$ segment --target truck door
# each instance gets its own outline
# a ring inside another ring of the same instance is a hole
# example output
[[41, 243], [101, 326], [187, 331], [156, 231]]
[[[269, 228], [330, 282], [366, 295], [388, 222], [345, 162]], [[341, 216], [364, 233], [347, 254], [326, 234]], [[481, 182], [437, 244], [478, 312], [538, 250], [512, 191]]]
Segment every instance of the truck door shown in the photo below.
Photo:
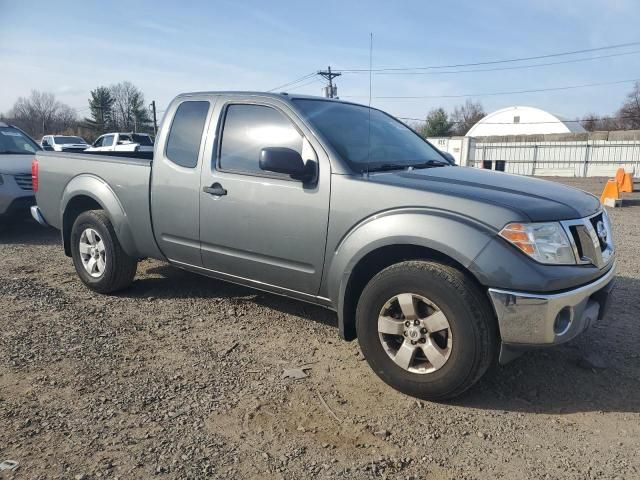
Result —
[[168, 128], [163, 128], [159, 134], [153, 160], [151, 190], [151, 210], [154, 233], [160, 249], [170, 261], [186, 265], [201, 266], [199, 231], [200, 175], [200, 168], [206, 128], [208, 122], [211, 103], [211, 98], [190, 96], [178, 98], [170, 107], [166, 116]]
[[90, 148], [87, 150], [92, 151], [100, 151], [101, 149], [104, 138], [104, 136], [100, 136], [97, 140], [96, 139]]
[[111, 134], [109, 135], [105, 135], [103, 138], [102, 144], [101, 148], [98, 149], [101, 151], [113, 151], [114, 149], [114, 145], [115, 135]]
[[[216, 139], [211, 149], [211, 155], [203, 165], [200, 213], [200, 233], [203, 267], [226, 275], [233, 279], [245, 279], [248, 283], [272, 285], [284, 290], [314, 295], [318, 292], [322, 275], [329, 207], [330, 181], [329, 161], [316, 139], [285, 103], [272, 98], [249, 97], [237, 96], [219, 100], [214, 119], [218, 119]], [[284, 175], [261, 170], [259, 164], [260, 150], [266, 147], [285, 147], [298, 151], [305, 162], [312, 161], [318, 164], [318, 179], [312, 184], [307, 184]]]

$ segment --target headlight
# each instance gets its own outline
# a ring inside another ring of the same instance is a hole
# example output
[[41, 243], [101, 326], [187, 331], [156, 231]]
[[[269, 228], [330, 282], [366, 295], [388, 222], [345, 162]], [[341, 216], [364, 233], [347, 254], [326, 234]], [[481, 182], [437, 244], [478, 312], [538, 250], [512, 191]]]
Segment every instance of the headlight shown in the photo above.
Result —
[[563, 227], [559, 223], [554, 222], [550, 223], [512, 223], [505, 226], [500, 232], [500, 236], [540, 263], [549, 264], [576, 264], [575, 258], [571, 244]]

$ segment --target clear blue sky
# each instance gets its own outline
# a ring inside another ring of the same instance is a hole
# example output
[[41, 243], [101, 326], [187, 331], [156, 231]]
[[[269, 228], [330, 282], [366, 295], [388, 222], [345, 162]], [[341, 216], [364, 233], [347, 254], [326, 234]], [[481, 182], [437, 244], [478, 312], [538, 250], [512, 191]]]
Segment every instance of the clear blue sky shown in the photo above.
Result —
[[[18, 96], [28, 95], [31, 89], [50, 91], [84, 115], [90, 89], [128, 79], [143, 90], [148, 101], [155, 99], [162, 110], [178, 92], [223, 89], [267, 90], [322, 68], [368, 68], [369, 32], [374, 33], [374, 68], [452, 64], [529, 56], [639, 41], [640, 2], [633, 0], [549, 0], [443, 1], [306, 1], [193, 1], [25, 2], [0, 0], [0, 112], [7, 112]], [[522, 90], [640, 78], [640, 45], [618, 51], [639, 53], [593, 61], [520, 70], [434, 75], [376, 75], [373, 79], [373, 96], [408, 95], [447, 95]], [[566, 91], [478, 97], [487, 111], [515, 104], [536, 106], [573, 118], [592, 112], [605, 116], [618, 108], [632, 84], [619, 84]], [[373, 104], [399, 116], [422, 117], [433, 107], [451, 108], [465, 99], [430, 98], [426, 99], [374, 99]], [[368, 95], [368, 75], [346, 74], [338, 79], [340, 97]], [[319, 95], [321, 83], [313, 82], [291, 91]], [[596, 52], [592, 56], [614, 52]]]

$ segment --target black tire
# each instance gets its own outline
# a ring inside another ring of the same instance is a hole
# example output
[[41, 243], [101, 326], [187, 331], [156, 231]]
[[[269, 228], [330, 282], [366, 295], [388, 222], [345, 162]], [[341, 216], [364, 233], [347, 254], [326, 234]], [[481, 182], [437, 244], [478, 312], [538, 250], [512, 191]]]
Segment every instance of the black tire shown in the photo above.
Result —
[[[129, 256], [121, 247], [110, 219], [102, 210], [91, 210], [82, 213], [77, 217], [73, 225], [70, 238], [72, 257], [77, 274], [86, 286], [99, 293], [108, 294], [125, 288], [131, 284], [135, 276], [137, 268], [137, 260]], [[80, 239], [82, 234], [87, 228], [91, 228], [98, 233], [104, 244], [105, 255], [104, 270], [99, 277], [92, 276], [84, 267], [80, 252]]]
[[[362, 351], [372, 369], [385, 383], [406, 394], [428, 400], [447, 400], [460, 395], [480, 379], [496, 357], [498, 338], [495, 316], [487, 298], [473, 280], [460, 271], [448, 265], [429, 261], [405, 261], [386, 268], [373, 277], [363, 290], [357, 306], [356, 319], [357, 336]], [[449, 357], [440, 368], [430, 373], [414, 373], [396, 364], [385, 351], [378, 332], [378, 316], [388, 300], [403, 293], [410, 293], [424, 297], [433, 302], [444, 314], [449, 322], [452, 339]]]

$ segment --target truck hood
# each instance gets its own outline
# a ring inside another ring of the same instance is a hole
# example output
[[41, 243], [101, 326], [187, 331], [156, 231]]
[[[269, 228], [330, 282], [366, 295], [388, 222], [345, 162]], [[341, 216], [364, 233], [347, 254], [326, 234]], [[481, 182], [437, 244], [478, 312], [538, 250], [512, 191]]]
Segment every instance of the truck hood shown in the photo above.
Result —
[[35, 153], [32, 154], [0, 154], [0, 174], [8, 174], [12, 175], [19, 174], [31, 174], [31, 164], [36, 155]]
[[468, 167], [439, 167], [424, 169], [371, 173], [370, 181], [393, 186], [440, 193], [458, 198], [466, 198], [489, 204], [499, 205], [523, 214], [533, 222], [537, 222], [576, 219], [595, 214], [600, 208], [599, 200], [589, 193], [557, 183], [540, 179]]

